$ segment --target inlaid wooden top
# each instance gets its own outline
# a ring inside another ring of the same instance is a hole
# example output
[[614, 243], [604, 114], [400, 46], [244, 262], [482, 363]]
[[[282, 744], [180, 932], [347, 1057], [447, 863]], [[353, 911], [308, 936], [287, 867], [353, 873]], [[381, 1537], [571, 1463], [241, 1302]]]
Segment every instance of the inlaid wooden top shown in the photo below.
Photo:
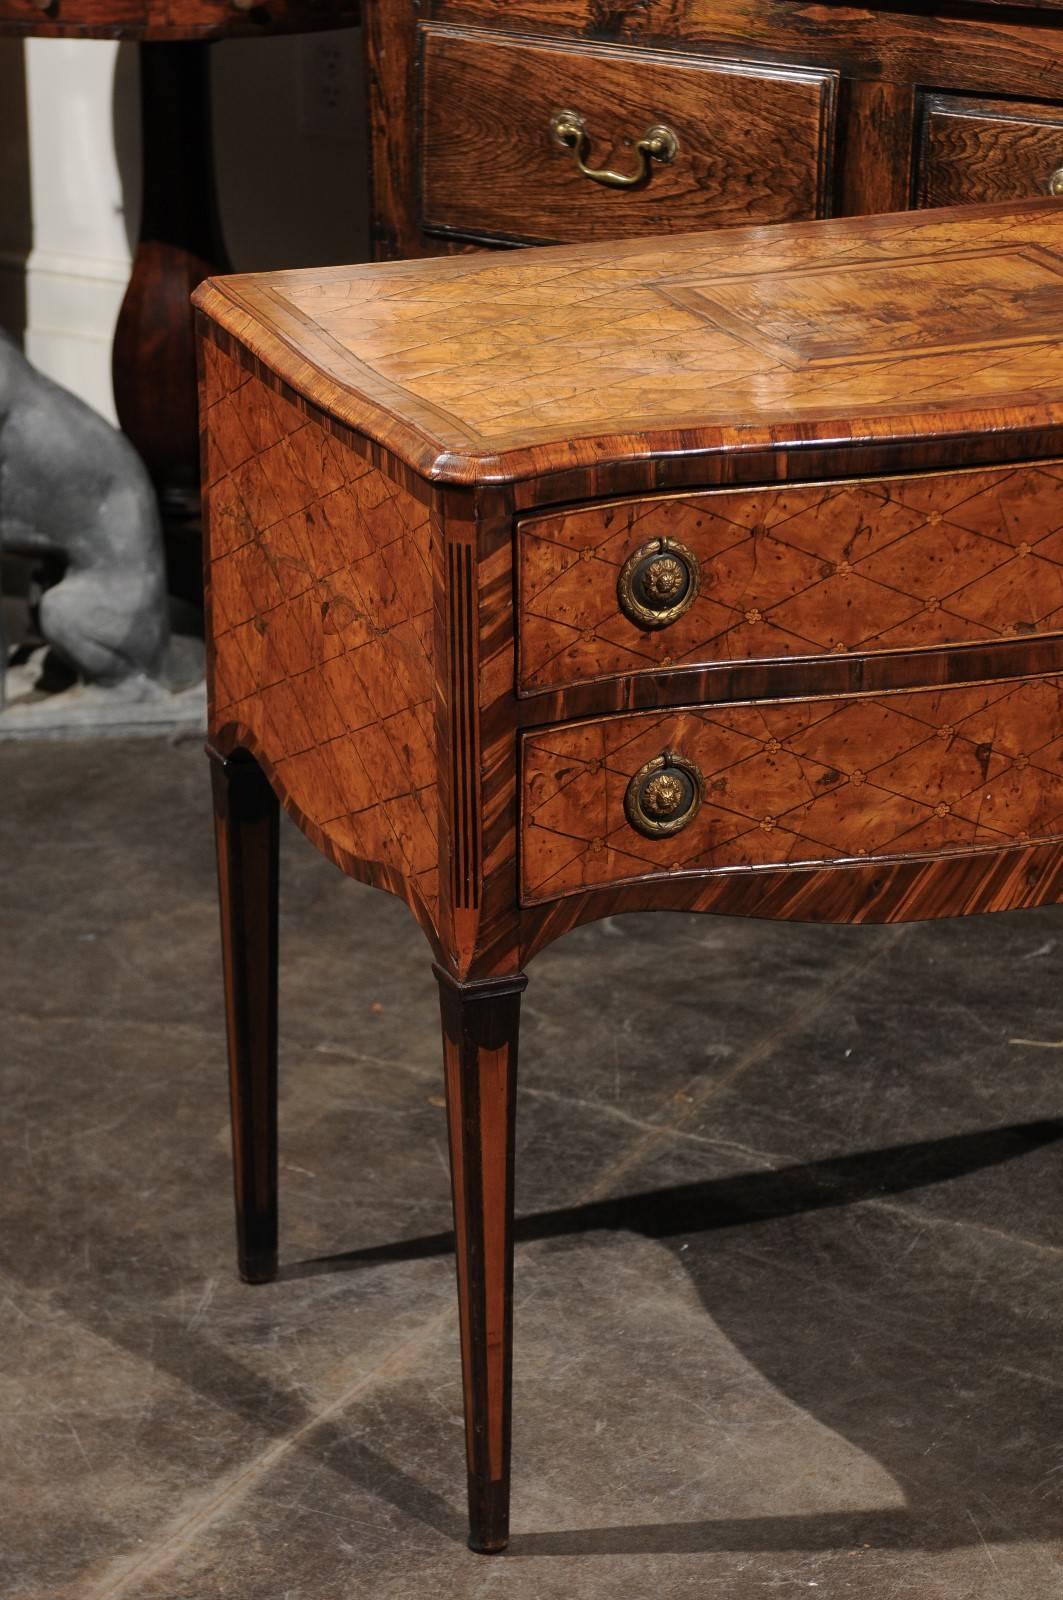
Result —
[[341, 268], [228, 277], [201, 286], [198, 306], [319, 407], [378, 441], [427, 477], [458, 482], [499, 481], [572, 467], [678, 451], [1063, 427], [1063, 207], [1058, 200], [579, 246]]

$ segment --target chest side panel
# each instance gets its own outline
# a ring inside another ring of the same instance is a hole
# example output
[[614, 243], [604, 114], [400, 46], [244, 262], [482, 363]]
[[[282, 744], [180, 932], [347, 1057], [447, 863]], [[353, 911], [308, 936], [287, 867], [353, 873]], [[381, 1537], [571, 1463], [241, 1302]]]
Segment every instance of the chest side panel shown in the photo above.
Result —
[[437, 810], [434, 731], [432, 521], [429, 508], [210, 341], [204, 341], [204, 467], [209, 529], [208, 600], [213, 647], [210, 681], [210, 726], [216, 742], [245, 745], [265, 756], [276, 787], [302, 827], [347, 870], [434, 906], [437, 898]]

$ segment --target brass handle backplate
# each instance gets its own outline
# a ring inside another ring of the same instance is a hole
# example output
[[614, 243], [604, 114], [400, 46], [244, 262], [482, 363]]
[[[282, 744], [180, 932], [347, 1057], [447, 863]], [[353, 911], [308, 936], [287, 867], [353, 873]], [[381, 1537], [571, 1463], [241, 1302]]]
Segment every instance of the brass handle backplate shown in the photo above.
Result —
[[625, 796], [625, 814], [631, 826], [647, 837], [664, 837], [676, 834], [689, 825], [700, 809], [704, 789], [703, 778], [695, 763], [675, 751], [665, 751], [642, 767], [629, 782]]
[[647, 629], [659, 629], [673, 623], [689, 609], [697, 596], [700, 578], [698, 559], [689, 548], [669, 538], [657, 538], [636, 549], [625, 561], [617, 582], [618, 601], [625, 616], [637, 625]]
[[1047, 185], [1049, 194], [1054, 196], [1063, 198], [1063, 167], [1062, 166], [1050, 175]]
[[634, 146], [638, 158], [638, 166], [632, 174], [623, 173], [607, 168], [594, 168], [586, 164], [590, 149], [590, 138], [584, 119], [578, 112], [563, 110], [554, 114], [550, 123], [550, 133], [557, 144], [574, 152], [577, 168], [582, 175], [597, 183], [614, 188], [635, 188], [649, 178], [651, 161], [655, 160], [663, 164], [671, 163], [678, 151], [679, 143], [674, 131], [660, 123], [650, 126]]

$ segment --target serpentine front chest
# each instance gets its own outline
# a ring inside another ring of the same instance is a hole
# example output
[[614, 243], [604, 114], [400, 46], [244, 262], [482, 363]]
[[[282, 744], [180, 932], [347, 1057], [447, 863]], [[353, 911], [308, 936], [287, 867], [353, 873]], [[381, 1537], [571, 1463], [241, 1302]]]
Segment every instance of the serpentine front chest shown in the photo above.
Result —
[[403, 896], [430, 937], [440, 977], [457, 1223], [473, 1542], [486, 1550], [505, 1544], [508, 1497], [513, 1092], [519, 996], [530, 957], [577, 922], [630, 909], [681, 909], [852, 922], [955, 915], [1057, 902], [1063, 890], [1063, 211], [1046, 202], [220, 280], [198, 291], [212, 676], [211, 712], [226, 946], [242, 1267], [250, 1278], [275, 1270], [275, 799], [344, 871]]

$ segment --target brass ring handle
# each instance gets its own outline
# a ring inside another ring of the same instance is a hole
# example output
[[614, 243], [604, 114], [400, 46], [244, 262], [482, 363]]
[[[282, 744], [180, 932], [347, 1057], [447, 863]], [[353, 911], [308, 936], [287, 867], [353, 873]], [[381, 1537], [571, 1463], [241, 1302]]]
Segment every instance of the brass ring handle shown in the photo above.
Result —
[[687, 611], [697, 597], [700, 579], [699, 563], [693, 551], [677, 541], [659, 537], [641, 546], [629, 555], [622, 568], [617, 583], [619, 607], [630, 621], [646, 629], [660, 629], [673, 623]]
[[675, 158], [679, 148], [679, 143], [674, 131], [663, 125], [652, 125], [635, 144], [639, 165], [634, 173], [626, 174], [607, 168], [592, 168], [586, 164], [591, 142], [584, 119], [578, 112], [562, 109], [551, 118], [550, 127], [551, 136], [561, 147], [573, 150], [579, 173], [597, 183], [616, 188], [634, 188], [647, 180], [652, 159], [667, 164]]
[[701, 808], [705, 783], [697, 765], [678, 752], [667, 750], [642, 767], [630, 780], [625, 795], [625, 814], [630, 825], [645, 836], [653, 838], [674, 835], [688, 826]]
[[1048, 193], [1053, 196], [1063, 198], [1063, 167], [1062, 166], [1050, 175], [1047, 185]]

